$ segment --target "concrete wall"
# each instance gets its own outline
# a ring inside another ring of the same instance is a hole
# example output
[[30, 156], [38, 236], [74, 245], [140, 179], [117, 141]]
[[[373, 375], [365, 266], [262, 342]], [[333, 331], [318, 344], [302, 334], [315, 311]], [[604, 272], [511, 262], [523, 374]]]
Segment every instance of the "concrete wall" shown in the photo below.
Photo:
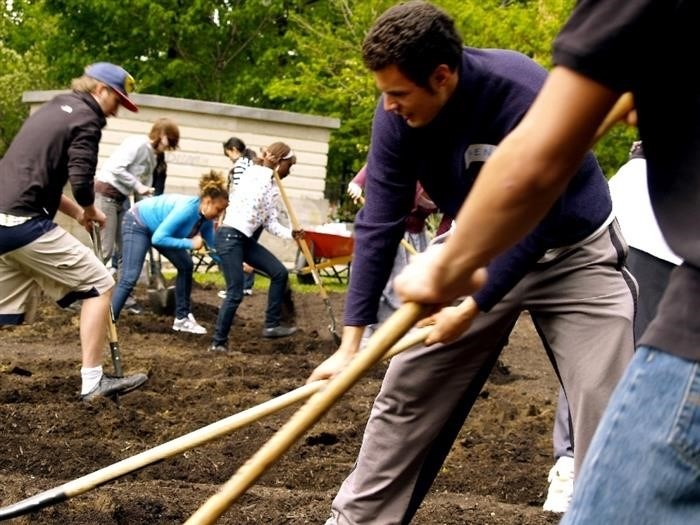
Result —
[[[296, 154], [298, 162], [284, 181], [284, 186], [299, 221], [304, 227], [327, 223], [328, 204], [323, 195], [326, 173], [328, 146], [331, 132], [341, 124], [338, 119], [281, 111], [145, 94], [132, 94], [132, 98], [139, 108], [139, 113], [133, 113], [121, 108], [118, 117], [109, 119], [102, 136], [99, 153], [98, 169], [104, 161], [127, 136], [135, 134], [148, 134], [152, 124], [159, 117], [171, 117], [179, 126], [181, 135], [178, 151], [165, 153], [169, 171], [165, 191], [171, 193], [197, 194], [197, 181], [202, 174], [214, 168], [228, 174], [232, 164], [223, 153], [222, 143], [232, 136], [236, 136], [257, 152], [264, 146], [276, 141], [283, 141], [290, 145]], [[286, 262], [293, 259], [296, 249], [294, 242], [280, 240], [264, 232], [261, 241]], [[62, 91], [32, 91], [23, 93], [23, 101], [29, 104], [31, 112]], [[82, 232], [76, 232], [74, 221], [61, 219], [59, 214], [57, 221], [84, 239]]]

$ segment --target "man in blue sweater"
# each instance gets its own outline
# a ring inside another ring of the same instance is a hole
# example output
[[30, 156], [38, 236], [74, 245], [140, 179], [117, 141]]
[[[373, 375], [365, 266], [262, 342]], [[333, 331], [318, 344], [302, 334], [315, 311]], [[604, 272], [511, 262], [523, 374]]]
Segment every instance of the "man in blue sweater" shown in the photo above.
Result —
[[[700, 3], [693, 0], [638, 0], [630, 3], [611, 0], [581, 0], [553, 43], [553, 69], [528, 113], [487, 162], [457, 219], [456, 235], [430, 258], [410, 267], [394, 281], [403, 299], [438, 304], [474, 290], [474, 272], [525, 235], [538, 223], [569, 184], [573, 166], [577, 166], [602, 122], [622, 93], [632, 92], [635, 110], [625, 117], [628, 123], [638, 123], [647, 163], [647, 187], [655, 217], [668, 246], [684, 261], [672, 273], [656, 314], [639, 341], [636, 352], [608, 404], [578, 475], [573, 501], [561, 525], [624, 523], [678, 525], [700, 522], [700, 418], [697, 411], [700, 386], [700, 150], [700, 89], [691, 66], [696, 60]], [[663, 76], [649, 64], [663, 64]]]
[[[614, 218], [606, 181], [593, 155], [588, 153], [566, 189], [540, 222], [523, 240], [488, 265], [488, 280], [478, 292], [450, 310], [460, 330], [430, 336], [428, 343], [441, 343], [412, 350], [393, 358], [371, 413], [356, 465], [334, 500], [329, 524], [408, 523], [420, 505], [488, 376], [521, 312], [528, 309], [570, 403], [574, 429], [576, 464], [580, 464], [611, 393], [633, 352], [633, 323], [636, 284], [624, 267], [626, 245]], [[332, 376], [345, 366], [358, 349], [364, 325], [375, 322], [377, 305], [412, 205], [416, 181], [420, 182], [439, 208], [455, 217], [491, 152], [524, 116], [545, 80], [546, 71], [524, 55], [509, 51], [464, 48], [450, 16], [426, 2], [410, 2], [392, 7], [379, 18], [363, 42], [363, 58], [383, 94], [375, 112], [366, 185], [366, 203], [356, 219], [353, 268], [345, 310], [345, 325], [340, 348], [311, 374], [310, 380]]]

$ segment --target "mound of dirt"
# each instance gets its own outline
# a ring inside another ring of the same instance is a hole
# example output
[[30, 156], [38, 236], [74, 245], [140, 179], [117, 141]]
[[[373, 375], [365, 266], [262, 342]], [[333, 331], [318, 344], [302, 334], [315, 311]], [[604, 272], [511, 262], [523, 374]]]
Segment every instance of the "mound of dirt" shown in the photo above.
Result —
[[[118, 403], [103, 398], [89, 405], [78, 401], [80, 381], [78, 314], [42, 301], [35, 325], [0, 330], [0, 505], [8, 505], [85, 475], [302, 386], [310, 371], [334, 350], [324, 303], [317, 295], [295, 295], [298, 333], [286, 339], [270, 340], [261, 337], [266, 295], [259, 291], [245, 298], [233, 328], [229, 354], [217, 355], [206, 352], [211, 337], [172, 332], [172, 318], [147, 313], [137, 316], [124, 313], [117, 329], [125, 372], [148, 372], [149, 382], [141, 389], [120, 398]], [[557, 389], [556, 380], [527, 316], [523, 316], [424, 504], [413, 522], [417, 524], [455, 524], [534, 525], [558, 523], [558, 516], [541, 512], [551, 463], [551, 434]], [[296, 405], [222, 437], [15, 521], [19, 523], [122, 524], [179, 524], [187, 520], [296, 411]], [[353, 465], [373, 398], [378, 391], [385, 365], [376, 366], [357, 384], [220, 518], [219, 524], [321, 524], [328, 517], [331, 499]], [[212, 331], [220, 301], [215, 290], [194, 286], [193, 312], [198, 321]], [[342, 320], [343, 295], [330, 294], [336, 318]], [[136, 292], [141, 304], [148, 305], [145, 288]], [[105, 369], [110, 371], [109, 351], [105, 351]]]

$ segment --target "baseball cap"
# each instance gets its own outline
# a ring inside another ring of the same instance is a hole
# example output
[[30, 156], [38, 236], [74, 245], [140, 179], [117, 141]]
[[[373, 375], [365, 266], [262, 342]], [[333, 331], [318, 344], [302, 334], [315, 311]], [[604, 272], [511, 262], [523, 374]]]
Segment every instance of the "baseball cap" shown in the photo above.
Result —
[[134, 90], [135, 86], [135, 82], [132, 76], [122, 68], [111, 63], [105, 62], [100, 62], [89, 65], [85, 69], [85, 75], [104, 83], [113, 89], [119, 96], [121, 105], [130, 111], [137, 112], [138, 110], [137, 106], [128, 98], [128, 94]]

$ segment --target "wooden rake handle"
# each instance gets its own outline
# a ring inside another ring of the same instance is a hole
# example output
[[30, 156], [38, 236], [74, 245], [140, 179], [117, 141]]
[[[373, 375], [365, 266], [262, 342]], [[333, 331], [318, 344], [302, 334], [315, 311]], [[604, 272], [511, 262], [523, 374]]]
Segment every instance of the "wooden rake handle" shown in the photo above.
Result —
[[[404, 305], [382, 324], [369, 340], [367, 346], [349, 363], [345, 369], [327, 383], [325, 388], [310, 398], [270, 440], [266, 443], [221, 487], [220, 491], [211, 497], [191, 516], [186, 525], [214, 523], [226, 510], [235, 501], [296, 441], [370, 368], [421, 318], [429, 312], [429, 308], [415, 303], [409, 303]], [[422, 332], [414, 337], [424, 338], [426, 333]]]
[[[329, 329], [336, 344], [339, 345], [341, 340], [340, 336], [337, 332], [335, 316], [333, 312], [329, 297], [324, 287], [317, 267], [315, 263], [314, 258], [305, 239], [301, 238], [296, 241], [304, 256], [311, 271], [314, 280], [317, 286], [330, 318], [331, 323]], [[301, 230], [301, 227], [281, 180], [276, 170], [273, 170], [273, 174], [292, 225], [292, 229], [297, 231]]]

